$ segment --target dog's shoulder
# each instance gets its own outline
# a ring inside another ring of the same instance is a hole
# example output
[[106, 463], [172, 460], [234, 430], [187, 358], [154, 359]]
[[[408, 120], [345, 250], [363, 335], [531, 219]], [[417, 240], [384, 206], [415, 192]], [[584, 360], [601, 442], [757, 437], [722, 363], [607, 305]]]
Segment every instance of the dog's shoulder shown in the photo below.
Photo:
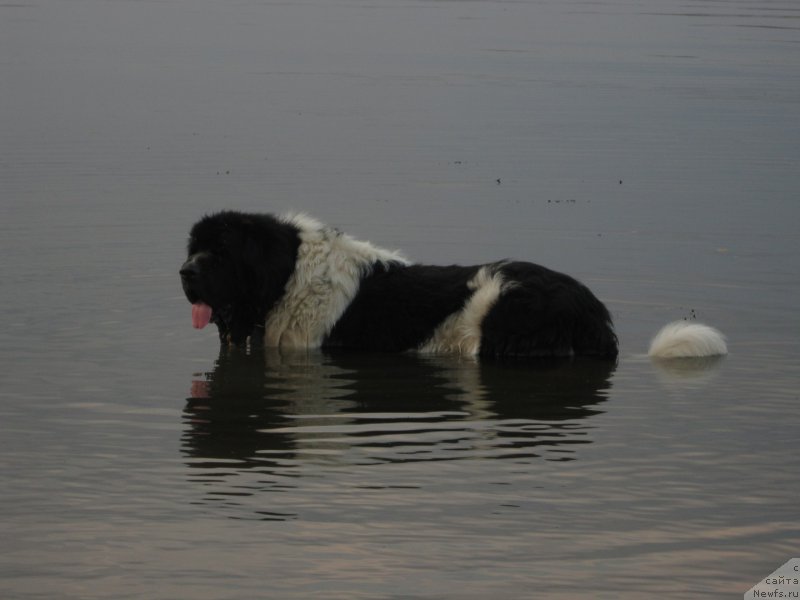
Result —
[[412, 263], [398, 250], [389, 250], [375, 245], [370, 242], [359, 240], [333, 227], [328, 226], [304, 213], [289, 213], [280, 219], [295, 227], [301, 242], [301, 251], [298, 260], [298, 269], [303, 267], [302, 261], [318, 262], [323, 260], [328, 263], [328, 268], [333, 271], [342, 270], [352, 274], [367, 272], [375, 264], [385, 264], [408, 265]]

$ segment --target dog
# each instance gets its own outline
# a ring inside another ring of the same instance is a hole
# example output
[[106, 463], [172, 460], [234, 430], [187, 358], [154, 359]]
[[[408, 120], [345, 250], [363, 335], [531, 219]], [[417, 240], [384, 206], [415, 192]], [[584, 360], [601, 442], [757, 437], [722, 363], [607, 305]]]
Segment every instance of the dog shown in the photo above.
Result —
[[[433, 266], [412, 263], [401, 254], [355, 239], [304, 214], [277, 216], [224, 210], [201, 218], [190, 230], [187, 259], [179, 269], [183, 290], [192, 307], [192, 325], [199, 330], [212, 322], [217, 326], [221, 342], [239, 346], [249, 343], [288, 349], [329, 349], [462, 355], [487, 359], [589, 356], [612, 361], [618, 356], [618, 341], [608, 309], [586, 286], [569, 276], [533, 263], [508, 260], [473, 266]], [[664, 327], [651, 344], [650, 355], [657, 358], [702, 357], [726, 354], [725, 338], [716, 329], [697, 323], [676, 322]]]

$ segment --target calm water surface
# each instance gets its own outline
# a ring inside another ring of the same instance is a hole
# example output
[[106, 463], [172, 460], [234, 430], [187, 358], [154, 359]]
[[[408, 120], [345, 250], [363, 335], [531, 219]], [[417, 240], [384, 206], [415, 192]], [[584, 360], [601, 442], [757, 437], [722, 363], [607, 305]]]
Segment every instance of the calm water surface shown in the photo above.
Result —
[[[4, 598], [735, 598], [800, 551], [800, 320], [796, 312], [800, 283], [800, 6], [794, 1], [388, 1], [24, 1], [0, 4], [0, 300], [0, 596]], [[204, 212], [224, 208], [308, 211], [324, 221], [425, 262], [482, 262], [508, 257], [530, 259], [570, 273], [590, 284], [613, 311], [622, 343], [618, 365], [582, 361], [498, 366], [451, 358], [220, 351], [214, 331], [194, 332], [176, 275], [189, 225]], [[643, 356], [649, 337], [668, 320], [697, 317], [729, 335], [730, 356], [706, 363], [653, 364]]]

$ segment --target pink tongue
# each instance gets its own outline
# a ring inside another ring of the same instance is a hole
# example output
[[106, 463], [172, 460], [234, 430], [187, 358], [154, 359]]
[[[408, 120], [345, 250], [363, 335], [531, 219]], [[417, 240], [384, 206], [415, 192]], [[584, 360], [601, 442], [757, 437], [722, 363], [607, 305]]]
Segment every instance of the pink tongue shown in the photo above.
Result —
[[196, 303], [192, 305], [192, 323], [194, 328], [198, 329], [202, 329], [211, 321], [212, 311], [211, 307], [203, 303]]

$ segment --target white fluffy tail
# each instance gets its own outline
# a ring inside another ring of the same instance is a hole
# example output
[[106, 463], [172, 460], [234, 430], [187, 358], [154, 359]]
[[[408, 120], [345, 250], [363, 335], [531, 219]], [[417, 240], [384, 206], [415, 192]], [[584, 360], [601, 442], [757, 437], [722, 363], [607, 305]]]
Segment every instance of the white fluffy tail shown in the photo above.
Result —
[[663, 327], [652, 340], [648, 354], [652, 358], [685, 358], [718, 356], [727, 354], [727, 348], [725, 337], [716, 329], [703, 324], [684, 321], [676, 321]]

